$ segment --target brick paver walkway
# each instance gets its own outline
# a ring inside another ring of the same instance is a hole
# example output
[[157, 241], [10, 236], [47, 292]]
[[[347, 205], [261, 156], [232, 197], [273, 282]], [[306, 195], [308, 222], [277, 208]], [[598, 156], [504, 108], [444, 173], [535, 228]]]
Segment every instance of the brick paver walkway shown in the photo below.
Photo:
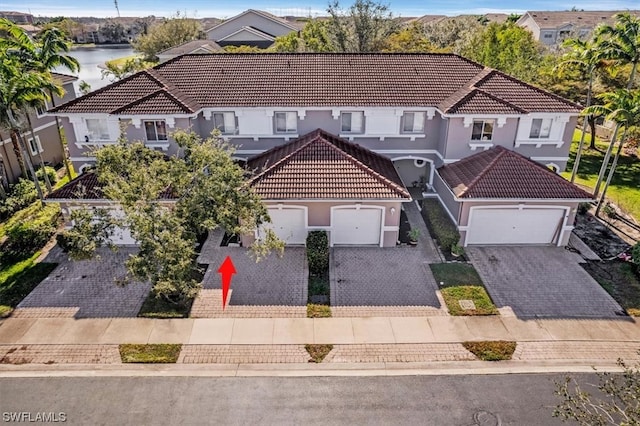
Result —
[[18, 308], [13, 311], [12, 318], [74, 318], [79, 311], [79, 307], [67, 308], [43, 307], [26, 307], [24, 308]]
[[183, 347], [178, 362], [187, 364], [202, 363], [230, 364], [239, 363], [307, 363], [311, 357], [305, 349], [304, 345], [189, 345]]
[[640, 356], [637, 351], [640, 350], [640, 342], [609, 342], [587, 341], [546, 341], [542, 342], [518, 342], [513, 358], [515, 360], [539, 361], [546, 360], [573, 360], [578, 361], [601, 360], [613, 360], [620, 358], [631, 364], [636, 361], [640, 361]]
[[63, 364], [67, 363], [74, 364], [117, 364], [121, 363], [118, 345], [43, 345], [34, 344], [30, 345], [0, 345], [0, 364]]
[[[306, 306], [285, 306], [281, 305], [263, 306], [247, 306], [230, 304], [223, 311], [222, 306], [222, 290], [218, 289], [201, 289], [198, 296], [194, 301], [190, 314], [190, 318], [305, 318], [307, 314], [307, 310]], [[235, 301], [232, 292], [231, 302]]]
[[412, 229], [417, 229], [420, 231], [420, 235], [418, 239], [418, 244], [417, 248], [423, 252], [424, 260], [430, 263], [437, 263], [442, 261], [442, 260], [433, 240], [430, 236], [429, 232], [418, 208], [415, 201], [410, 203], [404, 203], [403, 208], [407, 216], [407, 218]]
[[494, 247], [467, 247], [467, 253], [482, 279], [491, 297], [498, 307], [510, 306], [519, 318], [615, 318], [622, 309], [611, 297], [578, 263], [581, 257], [560, 247]]
[[150, 284], [145, 284], [133, 282], [124, 287], [116, 285], [116, 280], [121, 279], [126, 275], [126, 269], [124, 263], [135, 248], [120, 248], [116, 253], [106, 249], [100, 249], [98, 258], [82, 261], [71, 261], [65, 260], [26, 297], [17, 308], [31, 308], [27, 311], [18, 310], [17, 315], [28, 316], [41, 315], [41, 317], [59, 317], [69, 314], [72, 308], [76, 308], [75, 318], [125, 317], [135, 317], [151, 288]]
[[374, 344], [352, 345], [335, 345], [333, 349], [325, 359], [324, 362], [338, 363], [360, 363], [383, 362], [425, 362], [448, 361], [470, 361], [478, 359], [459, 343], [445, 343], [439, 344], [435, 344]]
[[427, 306], [331, 306], [332, 317], [350, 317], [354, 318], [359, 317], [417, 317], [440, 316], [445, 316], [449, 313], [445, 309]]

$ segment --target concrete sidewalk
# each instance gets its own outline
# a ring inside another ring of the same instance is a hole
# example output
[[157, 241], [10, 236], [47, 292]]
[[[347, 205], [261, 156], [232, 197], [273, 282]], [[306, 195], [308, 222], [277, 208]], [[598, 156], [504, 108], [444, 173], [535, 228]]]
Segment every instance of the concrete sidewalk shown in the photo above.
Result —
[[83, 345], [133, 343], [178, 343], [194, 345], [273, 345], [326, 344], [347, 345], [370, 344], [453, 343], [483, 340], [509, 340], [519, 342], [589, 341], [638, 343], [640, 349], [640, 323], [628, 318], [617, 320], [568, 319], [521, 320], [514, 317], [493, 316], [489, 317], [460, 317], [438, 316], [434, 317], [380, 317], [358, 318], [267, 318], [174, 319], [160, 320], [138, 318], [88, 319], [58, 318], [9, 318], [0, 322], [0, 344], [70, 344]]

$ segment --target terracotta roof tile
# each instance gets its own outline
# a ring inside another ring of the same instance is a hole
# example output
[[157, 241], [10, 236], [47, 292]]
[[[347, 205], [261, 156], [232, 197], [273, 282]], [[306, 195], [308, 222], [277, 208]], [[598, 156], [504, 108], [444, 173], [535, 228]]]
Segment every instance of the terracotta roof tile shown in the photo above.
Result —
[[526, 111], [510, 103], [500, 99], [485, 92], [477, 89], [472, 89], [462, 99], [442, 112], [453, 114], [472, 114], [481, 111], [491, 114], [521, 114], [526, 113]]
[[[100, 200], [105, 199], [103, 194], [102, 185], [99, 181], [95, 171], [88, 171], [83, 173], [60, 188], [52, 192], [47, 196], [47, 200]], [[161, 199], [168, 200], [174, 198], [171, 193], [171, 189], [166, 189], [160, 196]]]
[[257, 173], [250, 181], [251, 186], [262, 198], [270, 200], [305, 199], [341, 199], [410, 200], [410, 195], [402, 183], [391, 161], [387, 158], [319, 129], [293, 141], [265, 152], [249, 160], [247, 167]]
[[[445, 109], [453, 106], [475, 89], [481, 89], [492, 101], [480, 96], [465, 107], [464, 112], [484, 113], [487, 106], [504, 112], [505, 103], [527, 112], [579, 112], [580, 106], [453, 54], [271, 54], [201, 54], [181, 56], [58, 107], [53, 112], [110, 112], [122, 108], [162, 88], [196, 112], [201, 107], [334, 107], [348, 106], [371, 107], [415, 107], [440, 106]], [[158, 113], [151, 108], [147, 113]]]
[[481, 198], [500, 199], [592, 199], [589, 194], [540, 164], [501, 146], [497, 146], [488, 150], [478, 153], [454, 163], [442, 166], [436, 170], [458, 198], [473, 199]]
[[611, 10], [606, 11], [530, 11], [521, 18], [521, 20], [528, 15], [532, 17], [541, 29], [548, 28], [557, 28], [567, 24], [571, 24], [581, 28], [593, 28], [602, 23], [613, 24], [615, 14], [623, 12], [627, 12], [640, 17], [640, 11], [636, 10], [623, 10], [619, 11]]
[[161, 90], [158, 90], [124, 107], [111, 111], [112, 114], [130, 115], [145, 114], [152, 110], [157, 111], [157, 113], [172, 114], [189, 114], [195, 112], [193, 110], [165, 91]]

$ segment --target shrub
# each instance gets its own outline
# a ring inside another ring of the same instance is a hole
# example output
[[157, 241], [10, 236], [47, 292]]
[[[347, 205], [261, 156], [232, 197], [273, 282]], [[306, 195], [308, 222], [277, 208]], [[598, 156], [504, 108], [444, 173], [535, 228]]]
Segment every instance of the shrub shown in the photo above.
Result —
[[436, 237], [443, 252], [447, 253], [450, 252], [452, 247], [458, 243], [460, 239], [460, 235], [455, 225], [451, 220], [437, 199], [425, 199], [423, 202], [423, 206], [422, 213], [428, 221], [430, 225], [430, 229], [434, 232]]
[[7, 239], [2, 247], [3, 255], [12, 258], [20, 258], [29, 256], [42, 248], [56, 231], [57, 226], [60, 215], [60, 208], [56, 205], [51, 205], [42, 208], [36, 216], [24, 221], [15, 224], [7, 230]]
[[20, 178], [18, 182], [10, 187], [8, 197], [0, 203], [0, 219], [6, 218], [12, 215], [16, 212], [26, 207], [32, 203], [37, 199], [37, 195], [34, 183], [28, 180]]
[[590, 209], [591, 207], [591, 203], [587, 202], [581, 202], [583, 203], [579, 203], [577, 210], [578, 214], [583, 215], [587, 213]]
[[54, 168], [49, 166], [45, 166], [43, 170], [43, 168], [38, 168], [36, 171], [36, 175], [39, 180], [43, 182], [44, 182], [44, 173], [46, 172], [47, 175], [51, 184], [53, 185], [58, 182], [58, 177], [55, 169]]
[[322, 275], [327, 273], [329, 266], [329, 245], [327, 233], [324, 231], [313, 231], [308, 234], [306, 242], [306, 249], [309, 271], [310, 275]]

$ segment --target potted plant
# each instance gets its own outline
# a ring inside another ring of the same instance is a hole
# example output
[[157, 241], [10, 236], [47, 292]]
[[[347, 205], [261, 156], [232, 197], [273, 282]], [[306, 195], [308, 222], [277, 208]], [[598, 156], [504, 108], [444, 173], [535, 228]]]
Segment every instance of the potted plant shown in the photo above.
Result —
[[456, 258], [461, 256], [464, 255], [464, 250], [462, 246], [461, 246], [457, 243], [456, 243], [451, 246], [451, 254]]
[[413, 245], [417, 245], [417, 242], [420, 235], [420, 230], [415, 228], [407, 232], [407, 236], [409, 237], [409, 244]]

